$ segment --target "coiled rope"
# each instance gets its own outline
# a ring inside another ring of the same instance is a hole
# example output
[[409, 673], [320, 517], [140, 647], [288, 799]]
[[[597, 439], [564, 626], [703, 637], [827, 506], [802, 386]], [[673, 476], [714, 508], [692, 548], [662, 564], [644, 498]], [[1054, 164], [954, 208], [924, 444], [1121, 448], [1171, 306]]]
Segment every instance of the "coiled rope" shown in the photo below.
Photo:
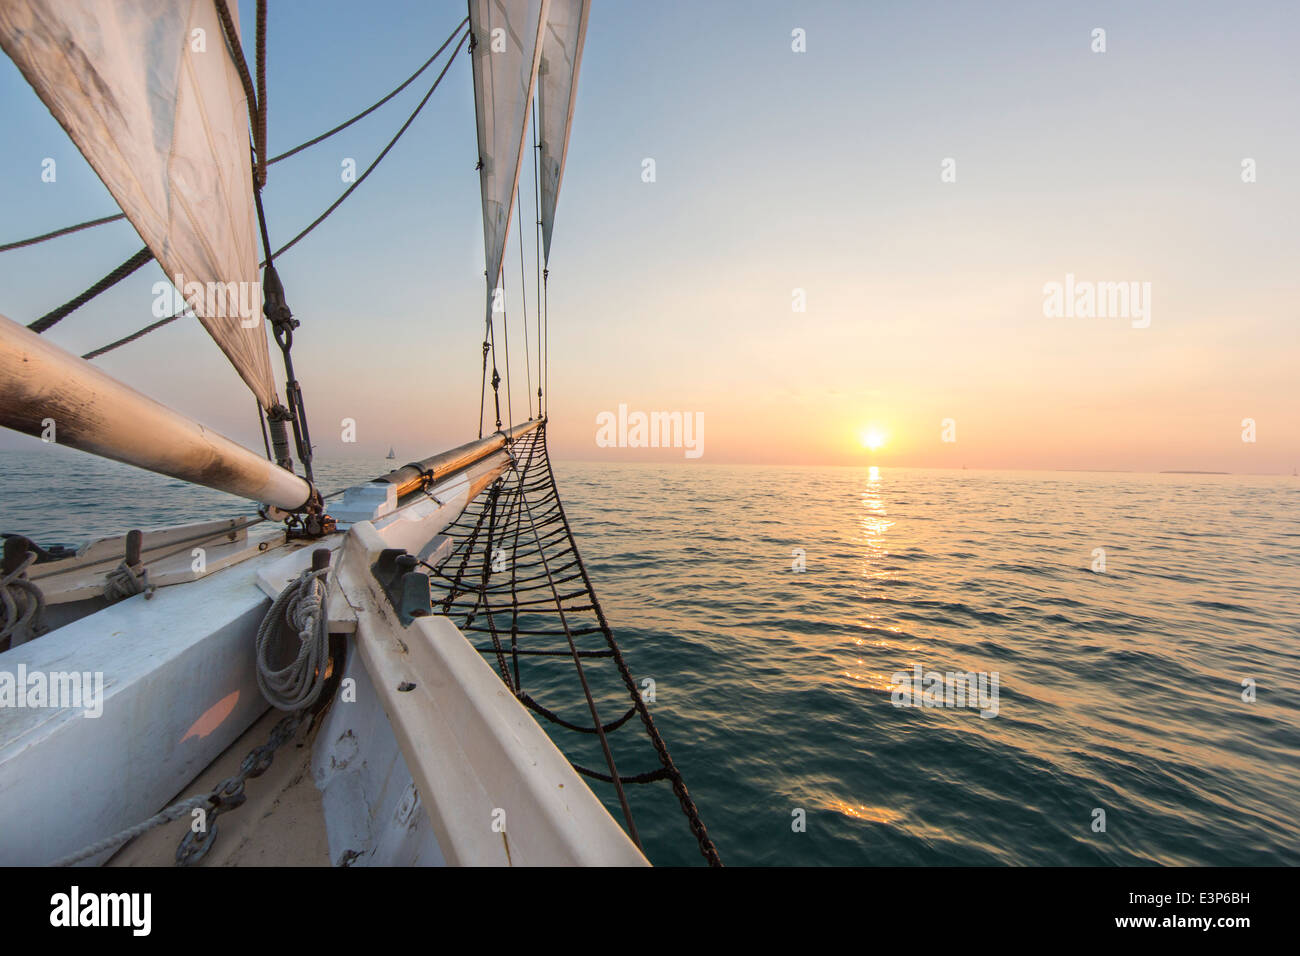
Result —
[[15, 569], [0, 576], [0, 650], [23, 643], [43, 631], [44, 597], [39, 587], [26, 578], [26, 570], [36, 559], [36, 553], [29, 553]]
[[[259, 627], [256, 642], [256, 666], [258, 683], [263, 695], [271, 705], [282, 711], [296, 711], [310, 706], [316, 701], [325, 685], [329, 635], [325, 604], [327, 593], [328, 566], [317, 570], [309, 569], [284, 589], [276, 599]], [[277, 666], [291, 654], [293, 659], [285, 666]], [[298, 643], [296, 649], [291, 644], [295, 636]]]

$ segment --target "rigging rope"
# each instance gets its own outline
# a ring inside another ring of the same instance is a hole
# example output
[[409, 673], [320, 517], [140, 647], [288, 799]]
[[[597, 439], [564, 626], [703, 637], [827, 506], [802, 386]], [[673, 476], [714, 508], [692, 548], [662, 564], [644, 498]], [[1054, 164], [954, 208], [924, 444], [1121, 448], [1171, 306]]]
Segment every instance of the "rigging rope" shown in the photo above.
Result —
[[[418, 69], [399, 85], [373, 104], [342, 123], [323, 133], [267, 160], [267, 166], [276, 164], [318, 144], [345, 130], [380, 108], [402, 92], [431, 66], [466, 24], [466, 17], [452, 32], [446, 41]], [[125, 219], [124, 212], [90, 220], [29, 238], [0, 245], [0, 253], [26, 247], [91, 228]]]
[[82, 355], [83, 359], [89, 360], [116, 349], [139, 339], [152, 332], [186, 316], [188, 309], [151, 324], [129, 335], [100, 347]]
[[[258, 416], [260, 426], [269, 426], [276, 434], [277, 464], [291, 471], [293, 467], [283, 436], [284, 423], [288, 422], [292, 427], [297, 455], [309, 484], [313, 484], [312, 449], [303, 394], [295, 375], [291, 355], [293, 332], [299, 325], [286, 301], [283, 285], [274, 266], [273, 254], [262, 197], [267, 175], [266, 148], [267, 120], [266, 49], [267, 0], [257, 0], [255, 48], [257, 76], [256, 100], [247, 99], [254, 128], [255, 143], [251, 182], [256, 213], [265, 260], [262, 286], [264, 318], [269, 321], [283, 358], [287, 407], [277, 402], [263, 411], [259, 402]], [[252, 95], [247, 63], [238, 37], [231, 22], [225, 0], [217, 0], [229, 52], [240, 74], [246, 94]], [[314, 491], [312, 500], [318, 504], [319, 500]]]
[[483, 426], [485, 407], [486, 385], [487, 380], [486, 376], [487, 360], [489, 349], [489, 344], [485, 336], [482, 348], [483, 359], [482, 362], [482, 374], [480, 402], [479, 438], [483, 438]]
[[266, 31], [268, 4], [266, 0], [258, 0], [256, 7], [256, 81], [257, 91], [256, 136], [258, 162], [255, 181], [257, 188], [264, 187], [267, 179], [267, 130], [268, 96], [266, 80]]
[[535, 256], [537, 291], [537, 337], [539, 348], [539, 372], [537, 396], [539, 417], [544, 417], [542, 406], [542, 294], [543, 245], [542, 236], [543, 223], [540, 212], [540, 170], [541, 148], [538, 138], [537, 113], [537, 100], [535, 95], [532, 104], [533, 120], [534, 170], [535, 230]]
[[[281, 246], [272, 253], [272, 259], [286, 252], [314, 230], [347, 199], [381, 162], [414, 121], [438, 87], [460, 50], [459, 45], [420, 103], [384, 149], [359, 177], [317, 218], [288, 242]], [[85, 359], [93, 358], [130, 343], [185, 316], [189, 308], [149, 325], [131, 334], [83, 355]], [[461, 44], [465, 41], [462, 35]]]
[[[542, 271], [542, 317], [543, 329], [538, 336], [544, 335], [544, 346], [542, 350], [544, 357], [544, 371], [539, 371], [539, 377], [544, 382], [545, 392], [545, 406], [540, 410], [540, 414], [544, 419], [546, 415], [546, 410], [549, 406], [549, 311], [548, 290], [549, 268], [544, 267]], [[543, 385], [539, 382], [539, 403], [542, 403], [542, 389]]]
[[490, 306], [485, 321], [485, 338], [483, 344], [483, 384], [481, 388], [481, 397], [479, 431], [479, 438], [483, 437], [484, 397], [486, 390], [486, 380], [487, 358], [491, 352], [493, 373], [491, 381], [493, 392], [496, 418], [495, 423], [496, 430], [500, 431], [502, 426], [499, 397], [499, 385], [501, 380], [496, 361], [494, 329]]
[[[528, 708], [558, 728], [551, 734], [580, 775], [614, 786], [616, 797], [623, 787], [668, 780], [703, 855], [712, 866], [722, 864], [682, 778], [657, 729], [599, 605], [562, 508], [548, 456], [544, 425], [512, 445], [513, 469], [467, 507], [445, 532], [453, 538], [452, 550], [430, 574], [434, 611], [451, 617], [468, 638], [487, 641], [477, 649], [492, 660], [504, 684]], [[641, 774], [619, 775], [613, 752], [613, 732], [627, 725], [636, 713], [658, 766]], [[561, 668], [573, 667], [587, 683], [583, 694], [556, 697]], [[615, 720], [602, 722], [594, 705], [605, 708], [623, 692], [632, 700]], [[605, 772], [584, 767], [579, 759], [600, 740]], [[586, 707], [590, 721], [575, 720], [563, 714], [566, 705]]]
[[522, 203], [517, 201], [518, 223], [521, 273], [521, 282], [522, 324], [524, 330], [525, 344], [526, 395], [528, 402], [529, 418], [532, 418], [531, 360], [528, 333], [524, 247], [522, 217]]
[[[467, 30], [426, 95], [384, 149], [359, 177], [316, 219], [267, 258], [272, 258], [290, 249], [314, 230], [347, 199], [381, 162], [418, 116], [445, 76], [468, 34]], [[147, 246], [74, 299], [29, 324], [29, 328], [40, 334], [103, 292], [117, 284], [154, 258]], [[424, 71], [464, 28], [467, 17], [458, 26], [430, 60], [397, 89], [372, 107], [335, 129], [271, 161], [275, 162], [322, 140], [345, 128], [394, 96]], [[187, 308], [130, 334], [84, 354], [82, 359], [91, 359], [131, 343], [185, 316], [191, 310]], [[120, 215], [93, 221], [2, 247], [0, 252], [34, 243], [95, 225], [118, 220], [125, 217]], [[264, 111], [258, 110], [263, 113], [260, 122], [265, 123]], [[265, 165], [260, 173], [265, 180]]]
[[382, 106], [399, 94], [427, 70], [430, 65], [437, 59], [468, 21], [467, 16], [452, 32], [446, 41], [410, 76], [397, 87], [375, 103], [338, 126], [314, 138], [270, 159], [268, 165], [281, 161], [317, 144], [346, 129]]
[[345, 200], [355, 191], [385, 157], [418, 116], [436, 90], [460, 51], [468, 32], [468, 29], [427, 93], [413, 112], [375, 160], [370, 165], [340, 196], [330, 207], [308, 226], [287, 243], [276, 250], [275, 255], [279, 255], [291, 248], [320, 224]]
[[[239, 35], [228, 7], [227, 0], [214, 0], [228, 52], [239, 76], [246, 99], [247, 108], [253, 128], [253, 150], [255, 154], [254, 185], [259, 187], [265, 182], [265, 117], [261, 110], [257, 93], [240, 45]], [[264, 0], [258, 0], [258, 28], [264, 29], [265, 19]]]
[[152, 251], [146, 246], [88, 289], [70, 301], [32, 322], [27, 327], [38, 334], [44, 332], [90, 300], [117, 284], [155, 258]]
[[4, 252], [33, 245], [49, 240], [101, 225], [126, 219], [125, 212], [113, 215], [88, 221], [62, 228], [26, 239], [0, 245], [0, 252]]
[[[503, 320], [504, 345], [507, 393], [507, 425], [513, 429], [512, 390], [510, 383], [510, 369], [508, 325], [508, 312], [504, 307], [502, 314]], [[501, 286], [503, 298], [505, 293], [504, 284], [504, 272]]]

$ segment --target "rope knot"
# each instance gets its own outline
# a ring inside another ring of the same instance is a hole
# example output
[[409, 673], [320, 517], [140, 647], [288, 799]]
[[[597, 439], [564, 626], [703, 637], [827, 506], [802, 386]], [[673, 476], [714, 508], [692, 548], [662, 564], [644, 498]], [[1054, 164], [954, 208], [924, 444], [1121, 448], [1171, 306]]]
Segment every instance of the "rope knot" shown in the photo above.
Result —
[[103, 593], [105, 600], [109, 603], [114, 603], [142, 593], [151, 598], [154, 588], [149, 584], [147, 568], [140, 564], [131, 564], [124, 560], [106, 576]]

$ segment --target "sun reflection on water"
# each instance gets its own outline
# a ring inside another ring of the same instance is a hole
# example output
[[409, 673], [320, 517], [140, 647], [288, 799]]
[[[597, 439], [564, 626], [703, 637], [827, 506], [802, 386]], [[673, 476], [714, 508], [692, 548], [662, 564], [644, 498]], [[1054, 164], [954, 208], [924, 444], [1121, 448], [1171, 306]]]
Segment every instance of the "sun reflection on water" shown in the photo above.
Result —
[[880, 476], [879, 468], [873, 466], [869, 470], [867, 483], [861, 494], [863, 505], [867, 512], [860, 522], [866, 543], [865, 564], [865, 571], [868, 576], [880, 577], [886, 574], [878, 566], [889, 554], [884, 537], [894, 523], [887, 515], [883, 494], [884, 490], [884, 483]]
[[892, 824], [900, 820], [903, 816], [901, 812], [887, 807], [859, 805], [835, 798], [828, 798], [825, 803], [825, 808], [856, 820], [885, 824]]

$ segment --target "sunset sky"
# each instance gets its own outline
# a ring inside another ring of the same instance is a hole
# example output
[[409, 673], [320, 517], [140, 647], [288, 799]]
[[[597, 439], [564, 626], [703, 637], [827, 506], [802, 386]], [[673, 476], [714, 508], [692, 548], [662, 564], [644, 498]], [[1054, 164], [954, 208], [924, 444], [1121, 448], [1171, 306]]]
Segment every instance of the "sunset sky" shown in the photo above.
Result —
[[[556, 458], [997, 468], [1193, 469], [1290, 473], [1300, 454], [1300, 6], [1278, 3], [747, 3], [594, 1], [550, 268], [551, 440]], [[392, 444], [409, 461], [478, 435], [483, 255], [469, 58], [462, 55], [420, 118], [369, 181], [322, 227], [279, 263], [291, 306], [302, 323], [294, 353], [321, 457], [382, 453]], [[462, 2], [326, 3], [271, 5], [269, 125], [272, 153], [290, 148], [366, 107], [413, 71], [465, 15]], [[6, 129], [0, 160], [0, 243], [117, 211], [113, 200], [9, 61], [0, 57], [0, 102]], [[97, 362], [115, 376], [259, 449], [253, 399], [197, 322], [181, 322]], [[272, 168], [266, 194], [273, 241], [284, 242], [341, 193], [340, 162], [367, 166], [427, 90], [432, 72], [379, 112], [338, 137]], [[0, 313], [24, 324], [71, 297], [140, 248], [133, 229], [122, 222], [0, 257]], [[703, 413], [704, 455], [596, 447], [596, 416], [619, 407]], [[78, 354], [148, 324], [158, 269], [151, 265], [47, 334]], [[1135, 329], [1128, 318], [1045, 317], [1044, 284], [1076, 281], [1151, 283], [1151, 325]], [[506, 262], [516, 420], [525, 417], [519, 249], [513, 221]], [[529, 332], [534, 335], [533, 232], [526, 228]], [[339, 421], [357, 419], [359, 445], [341, 444]], [[42, 158], [57, 159], [58, 182], [41, 183]], [[528, 224], [534, 202], [530, 172], [521, 192]], [[1106, 53], [1093, 53], [1093, 29], [1106, 29]], [[806, 30], [807, 52], [791, 51], [794, 29]], [[940, 181], [944, 159], [955, 159], [956, 182]], [[1242, 160], [1254, 159], [1257, 182], [1242, 182]], [[1254, 419], [1258, 441], [1243, 442], [1243, 419]], [[884, 444], [869, 452], [861, 436], [873, 428]], [[644, 159], [655, 160], [656, 182], [642, 182]], [[956, 442], [941, 441], [945, 418], [954, 421]], [[792, 310], [794, 289], [805, 291], [806, 312]], [[242, 21], [251, 28], [254, 4], [241, 2]], [[0, 448], [31, 444], [5, 433]]]

